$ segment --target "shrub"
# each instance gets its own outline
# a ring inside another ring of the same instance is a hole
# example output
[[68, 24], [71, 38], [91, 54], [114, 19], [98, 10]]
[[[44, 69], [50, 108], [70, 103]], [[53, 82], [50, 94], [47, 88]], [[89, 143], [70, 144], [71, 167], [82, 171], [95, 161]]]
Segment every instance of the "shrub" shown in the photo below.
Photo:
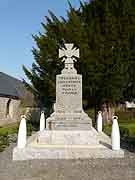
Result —
[[9, 144], [8, 134], [3, 134], [5, 135], [0, 135], [0, 152], [2, 152]]
[[18, 129], [18, 123], [11, 125], [7, 127], [0, 127], [0, 152], [1, 152], [8, 146], [9, 146], [10, 143], [12, 138], [10, 137], [13, 135], [17, 133]]
[[30, 136], [31, 136], [33, 129], [33, 127], [31, 121], [30, 120], [26, 122], [27, 124], [27, 135]]
[[124, 137], [135, 137], [135, 123], [122, 123], [124, 124], [120, 124], [120, 128], [121, 136]]
[[111, 136], [111, 132], [112, 126], [111, 124], [107, 124], [109, 125], [105, 125], [103, 128], [103, 130], [107, 135]]
[[126, 127], [122, 127], [121, 125], [120, 130], [121, 137], [129, 137], [129, 129]]
[[[120, 133], [121, 137], [135, 137], [135, 123], [119, 123]], [[104, 127], [104, 132], [109, 135], [111, 135], [111, 132], [112, 126], [113, 125], [109, 124], [105, 126]]]

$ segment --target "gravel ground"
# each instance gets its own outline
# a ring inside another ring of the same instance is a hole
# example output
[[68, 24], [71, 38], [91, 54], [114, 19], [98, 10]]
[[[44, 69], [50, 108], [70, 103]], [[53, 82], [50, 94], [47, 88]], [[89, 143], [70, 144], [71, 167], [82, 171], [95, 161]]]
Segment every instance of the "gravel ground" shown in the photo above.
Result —
[[125, 151], [125, 158], [121, 159], [90, 159], [80, 160], [82, 159], [76, 160], [42, 160], [20, 161], [12, 161], [12, 150], [15, 144], [11, 144], [4, 152], [0, 153], [0, 180], [135, 180], [135, 153], [130, 153], [132, 152]]

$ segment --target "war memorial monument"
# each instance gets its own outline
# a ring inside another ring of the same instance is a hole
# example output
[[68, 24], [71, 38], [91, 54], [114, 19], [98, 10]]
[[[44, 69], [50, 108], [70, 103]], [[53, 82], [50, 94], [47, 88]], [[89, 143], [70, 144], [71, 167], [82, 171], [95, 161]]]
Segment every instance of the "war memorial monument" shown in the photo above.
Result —
[[75, 48], [73, 44], [65, 44], [65, 47], [59, 50], [59, 57], [64, 63], [64, 68], [59, 75], [56, 76], [56, 101], [54, 111], [49, 118], [46, 119], [46, 127], [31, 136], [27, 141], [25, 147], [21, 148], [15, 147], [13, 151], [13, 160], [43, 159], [68, 159], [91, 158], [111, 158], [124, 157], [124, 151], [120, 149], [116, 151], [112, 149], [111, 143], [111, 139], [107, 135], [102, 132], [97, 132], [95, 128], [92, 125], [92, 121], [90, 117], [84, 112], [82, 105], [82, 75], [78, 74], [74, 67], [74, 63], [79, 57], [79, 49]]

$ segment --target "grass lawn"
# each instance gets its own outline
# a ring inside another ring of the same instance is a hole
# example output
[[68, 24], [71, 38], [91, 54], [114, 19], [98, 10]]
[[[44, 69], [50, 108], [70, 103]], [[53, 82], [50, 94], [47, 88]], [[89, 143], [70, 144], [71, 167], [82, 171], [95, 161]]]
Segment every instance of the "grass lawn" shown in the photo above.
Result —
[[[135, 137], [135, 122], [124, 122], [126, 123], [122, 122], [118, 122], [119, 124], [120, 132], [122, 137], [126, 137], [130, 136], [131, 137]], [[104, 126], [104, 132], [109, 135], [111, 135], [111, 132], [112, 124], [107, 124], [109, 125]]]
[[[10, 143], [15, 142], [16, 142], [17, 138], [18, 129], [19, 127], [19, 123], [13, 123], [15, 124], [11, 124], [4, 127], [0, 127], [0, 152], [1, 152], [8, 146], [9, 146]], [[27, 121], [27, 135], [30, 136], [32, 132], [33, 128], [32, 130], [32, 125], [30, 121]]]
[[13, 123], [15, 124], [8, 125], [4, 127], [0, 127], [0, 136], [2, 136], [3, 134], [3, 136], [8, 134], [12, 134], [17, 133], [18, 127], [18, 123]]
[[0, 152], [1, 152], [10, 144], [12, 140], [11, 141], [11, 136], [12, 136], [17, 133], [18, 129], [18, 123], [14, 123], [16, 124], [12, 124], [5, 127], [0, 127]]

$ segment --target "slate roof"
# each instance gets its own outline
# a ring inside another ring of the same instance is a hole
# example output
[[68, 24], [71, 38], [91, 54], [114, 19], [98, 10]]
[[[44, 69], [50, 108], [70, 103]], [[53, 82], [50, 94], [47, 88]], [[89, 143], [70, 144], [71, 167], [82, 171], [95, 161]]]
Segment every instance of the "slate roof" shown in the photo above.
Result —
[[0, 96], [3, 97], [9, 97], [16, 98], [20, 98], [24, 96], [26, 90], [22, 82], [22, 81], [19, 80], [6, 74], [2, 72], [0, 72]]

